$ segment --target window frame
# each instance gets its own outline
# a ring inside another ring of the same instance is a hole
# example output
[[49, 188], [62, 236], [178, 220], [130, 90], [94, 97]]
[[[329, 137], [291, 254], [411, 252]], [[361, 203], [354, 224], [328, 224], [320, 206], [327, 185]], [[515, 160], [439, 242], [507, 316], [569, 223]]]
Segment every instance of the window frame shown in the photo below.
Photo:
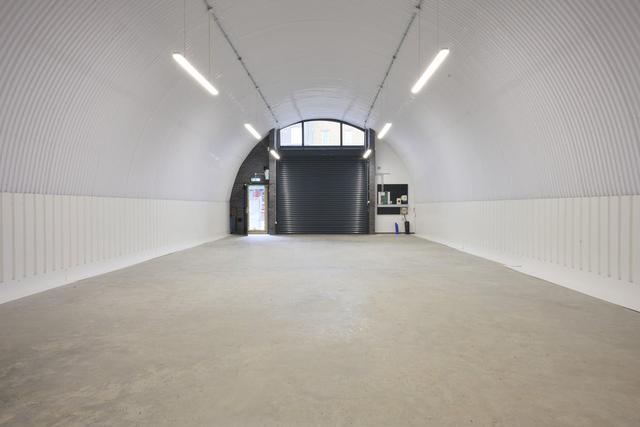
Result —
[[[330, 149], [361, 150], [367, 148], [366, 129], [348, 122], [335, 119], [330, 119], [318, 118], [295, 122], [278, 129], [277, 140], [278, 149], [285, 150], [332, 150]], [[315, 121], [334, 122], [340, 124], [339, 133], [340, 145], [329, 145], [325, 146], [321, 145], [307, 145], [305, 139], [305, 124], [309, 122], [317, 122]], [[302, 145], [281, 145], [280, 132], [284, 129], [291, 127], [298, 124], [301, 124], [302, 141]], [[361, 131], [364, 133], [364, 140], [362, 145], [344, 145], [343, 136], [344, 131], [343, 128], [346, 125]]]
[[[340, 139], [341, 143], [340, 146], [349, 149], [353, 147], [356, 148], [366, 148], [367, 144], [367, 141], [366, 130], [364, 129], [349, 123], [341, 121], [340, 132]], [[348, 145], [344, 145], [344, 125], [345, 125], [363, 132], [363, 141], [362, 145], [358, 145], [352, 144]]]
[[[302, 149], [304, 146], [304, 125], [302, 121], [296, 122], [284, 127], [277, 129], [277, 144], [278, 148], [291, 149]], [[300, 123], [300, 145], [295, 144], [285, 145], [281, 145], [281, 133], [284, 129], [291, 128]]]

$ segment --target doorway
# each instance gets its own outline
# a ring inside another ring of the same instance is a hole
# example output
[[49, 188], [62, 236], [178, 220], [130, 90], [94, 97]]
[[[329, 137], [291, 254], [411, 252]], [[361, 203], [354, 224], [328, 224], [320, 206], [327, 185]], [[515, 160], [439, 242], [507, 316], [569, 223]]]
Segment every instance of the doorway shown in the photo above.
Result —
[[263, 234], [267, 233], [267, 185], [248, 185], [247, 190], [247, 217], [248, 221], [247, 226], [247, 232], [250, 234]]

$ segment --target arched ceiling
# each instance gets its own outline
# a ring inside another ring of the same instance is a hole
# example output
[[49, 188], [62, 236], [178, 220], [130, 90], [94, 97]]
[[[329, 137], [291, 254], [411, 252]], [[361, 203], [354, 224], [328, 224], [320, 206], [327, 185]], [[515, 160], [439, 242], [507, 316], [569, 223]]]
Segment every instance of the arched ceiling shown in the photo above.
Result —
[[[640, 189], [640, 79], [640, 3], [636, 0], [558, 0], [425, 0], [420, 16], [407, 38], [368, 125], [378, 130], [386, 120], [395, 123], [387, 139], [405, 161], [419, 186], [417, 194], [421, 201], [573, 196], [638, 193]], [[241, 125], [248, 120], [263, 134], [275, 125], [218, 29], [213, 27], [213, 82], [221, 94], [212, 98], [174, 63], [170, 54], [183, 50], [183, 0], [60, 0], [51, 2], [7, 0], [0, 3], [0, 186], [1, 191], [226, 201], [238, 166], [255, 142]], [[392, 55], [415, 8], [412, 0], [209, 0], [221, 22], [256, 79], [281, 124], [319, 117], [340, 119], [362, 125]], [[187, 0], [186, 57], [205, 75], [209, 70], [208, 17], [203, 0]], [[440, 46], [452, 49], [450, 57], [422, 92], [413, 98], [408, 90]]]
[[[409, 164], [416, 180], [422, 183], [418, 197], [424, 201], [544, 198], [640, 194], [640, 56], [640, 2], [634, 0], [526, 1], [446, 1], [440, 27], [447, 29], [444, 36], [452, 50], [446, 63], [421, 94], [397, 115], [391, 140]], [[400, 70], [394, 77], [392, 86], [411, 78]]]

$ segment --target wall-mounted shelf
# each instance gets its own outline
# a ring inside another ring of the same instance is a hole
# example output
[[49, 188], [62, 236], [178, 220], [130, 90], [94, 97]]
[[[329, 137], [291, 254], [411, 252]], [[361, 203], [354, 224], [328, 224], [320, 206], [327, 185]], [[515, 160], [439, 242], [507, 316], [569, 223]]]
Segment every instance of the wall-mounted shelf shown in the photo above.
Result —
[[[392, 203], [376, 204], [376, 211], [378, 215], [401, 215], [401, 208], [409, 208], [408, 193], [408, 184], [385, 184], [384, 186], [381, 184], [377, 184], [377, 190], [378, 194], [377, 201], [382, 201], [386, 202], [391, 201], [397, 201], [404, 196], [406, 203]], [[386, 194], [386, 197], [380, 196]]]

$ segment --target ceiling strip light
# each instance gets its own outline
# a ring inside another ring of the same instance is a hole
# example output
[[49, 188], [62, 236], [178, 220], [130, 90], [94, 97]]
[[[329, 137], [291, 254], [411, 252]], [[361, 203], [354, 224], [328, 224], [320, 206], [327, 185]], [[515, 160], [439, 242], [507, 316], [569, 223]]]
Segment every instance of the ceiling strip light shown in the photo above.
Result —
[[425, 71], [411, 89], [412, 94], [417, 94], [424, 86], [427, 82], [433, 75], [449, 54], [449, 49], [441, 49], [436, 56], [429, 65]]
[[219, 94], [218, 90], [203, 76], [198, 72], [196, 68], [191, 65], [187, 59], [180, 53], [174, 53], [172, 56], [175, 61], [190, 75], [203, 87], [211, 94], [215, 96]]
[[383, 139], [386, 135], [392, 126], [392, 123], [386, 123], [383, 127], [378, 136], [378, 139]]
[[363, 159], [366, 159], [371, 155], [372, 151], [371, 149], [367, 149], [363, 155]]
[[251, 133], [257, 140], [261, 140], [262, 138], [261, 136], [251, 124], [247, 123], [245, 123], [244, 126], [250, 134]]
[[270, 153], [276, 160], [280, 160], [280, 156], [278, 152], [272, 149], [271, 148]]

